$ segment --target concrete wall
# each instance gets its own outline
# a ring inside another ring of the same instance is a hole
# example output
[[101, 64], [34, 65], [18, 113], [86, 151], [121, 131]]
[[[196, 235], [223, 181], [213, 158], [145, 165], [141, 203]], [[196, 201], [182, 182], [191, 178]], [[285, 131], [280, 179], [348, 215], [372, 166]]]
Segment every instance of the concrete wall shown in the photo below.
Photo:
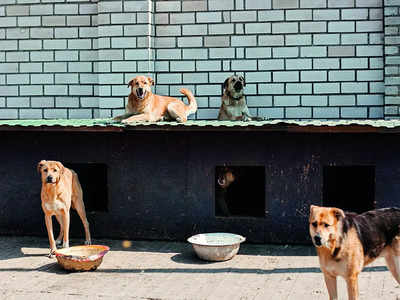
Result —
[[[398, 115], [397, 102], [385, 109], [385, 105], [399, 100], [384, 100], [383, 0], [156, 0], [67, 0], [2, 0], [0, 7], [0, 118], [83, 118], [108, 117], [122, 113], [128, 92], [126, 84], [131, 77], [137, 74], [148, 74], [156, 80], [155, 92], [178, 97], [180, 87], [184, 86], [192, 89], [199, 103], [199, 110], [194, 117], [200, 119], [215, 119], [220, 104], [221, 86], [226, 77], [234, 73], [245, 75], [247, 82], [246, 92], [248, 104], [253, 114], [270, 118], [318, 119], [341, 118], [380, 118]], [[393, 93], [393, 88], [386, 89], [386, 93]], [[386, 74], [395, 70], [386, 68]]]

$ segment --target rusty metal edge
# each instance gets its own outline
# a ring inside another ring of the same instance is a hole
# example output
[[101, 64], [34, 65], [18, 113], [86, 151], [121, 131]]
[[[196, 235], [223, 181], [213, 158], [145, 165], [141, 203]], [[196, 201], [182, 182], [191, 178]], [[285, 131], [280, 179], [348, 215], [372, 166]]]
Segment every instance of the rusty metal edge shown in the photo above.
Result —
[[44, 125], [40, 126], [30, 126], [8, 125], [0, 125], [0, 131], [9, 131], [7, 132], [13, 131], [44, 132], [122, 132], [124, 131], [122, 127], [115, 127], [93, 126], [66, 126], [56, 125], [48, 126]]

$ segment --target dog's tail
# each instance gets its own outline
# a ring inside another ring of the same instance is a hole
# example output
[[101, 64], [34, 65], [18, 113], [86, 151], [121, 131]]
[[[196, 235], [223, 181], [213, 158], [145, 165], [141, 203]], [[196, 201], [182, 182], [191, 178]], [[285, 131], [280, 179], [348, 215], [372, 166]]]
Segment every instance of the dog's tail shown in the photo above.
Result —
[[194, 96], [191, 91], [185, 88], [181, 88], [183, 89], [180, 89], [180, 92], [185, 95], [188, 99], [189, 103], [190, 104], [186, 105], [186, 116], [187, 116], [196, 112], [197, 110], [197, 102]]

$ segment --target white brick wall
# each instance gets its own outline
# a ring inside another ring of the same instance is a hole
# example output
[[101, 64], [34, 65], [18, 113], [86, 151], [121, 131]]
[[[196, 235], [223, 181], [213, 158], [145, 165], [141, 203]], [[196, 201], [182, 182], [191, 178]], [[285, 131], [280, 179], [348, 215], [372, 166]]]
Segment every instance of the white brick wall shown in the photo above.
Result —
[[[246, 94], [253, 113], [270, 118], [380, 118], [398, 113], [397, 98], [400, 88], [398, 77], [399, 51], [398, 26], [386, 26], [386, 40], [392, 44], [386, 51], [392, 55], [384, 60], [383, 15], [387, 24], [398, 24], [393, 17], [399, 14], [398, 4], [390, 4], [384, 9], [382, 1], [374, 0], [126, 0], [82, 0], [76, 1], [54, 0], [40, 0], [20, 5], [17, 0], [10, 0], [0, 7], [0, 118], [83, 118], [110, 117], [123, 111], [129, 89], [125, 86], [130, 78], [138, 74], [148, 74], [155, 79], [157, 93], [179, 96], [179, 88], [183, 86], [190, 88], [198, 99], [199, 109], [195, 118], [213, 119], [217, 117], [222, 84], [226, 77], [234, 73], [244, 75], [247, 81]], [[386, 92], [387, 96], [384, 101], [384, 75], [388, 76]]]
[[[398, 1], [384, 0], [385, 8], [384, 7], [385, 30], [385, 53], [386, 55], [384, 63], [385, 86], [384, 109], [385, 117], [393, 118], [394, 117], [399, 118], [400, 114], [400, 39], [399, 37], [400, 33], [400, 4]], [[364, 98], [365, 101], [369, 102], [377, 100]]]

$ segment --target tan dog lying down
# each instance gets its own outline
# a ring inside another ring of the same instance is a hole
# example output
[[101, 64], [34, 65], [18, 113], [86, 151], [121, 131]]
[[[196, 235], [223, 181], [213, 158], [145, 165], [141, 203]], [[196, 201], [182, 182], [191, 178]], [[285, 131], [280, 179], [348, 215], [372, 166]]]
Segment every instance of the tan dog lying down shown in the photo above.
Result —
[[128, 86], [131, 86], [131, 93], [129, 94], [128, 101], [126, 108], [127, 113], [123, 115], [114, 118], [114, 120], [122, 120], [123, 123], [128, 123], [140, 121], [148, 121], [155, 122], [161, 120], [175, 120], [179, 122], [186, 122], [189, 115], [195, 113], [197, 110], [197, 103], [192, 93], [187, 89], [183, 88], [179, 91], [188, 98], [189, 105], [185, 105], [181, 100], [171, 97], [153, 94], [150, 87], [155, 84], [152, 78], [144, 76], [138, 76], [129, 81]]
[[[70, 207], [75, 208], [82, 221], [84, 227], [86, 239], [85, 244], [91, 244], [91, 239], [88, 222], [86, 216], [82, 190], [77, 174], [72, 170], [65, 167], [59, 161], [49, 161], [43, 160], [38, 163], [37, 169], [41, 176], [42, 185], [41, 192], [41, 196], [42, 208], [45, 215], [45, 220], [50, 246], [50, 255], [51, 257], [56, 249], [56, 244], [62, 244], [63, 247], [69, 247]], [[54, 239], [52, 221], [52, 216], [55, 216], [60, 225], [60, 232], [56, 242]]]

